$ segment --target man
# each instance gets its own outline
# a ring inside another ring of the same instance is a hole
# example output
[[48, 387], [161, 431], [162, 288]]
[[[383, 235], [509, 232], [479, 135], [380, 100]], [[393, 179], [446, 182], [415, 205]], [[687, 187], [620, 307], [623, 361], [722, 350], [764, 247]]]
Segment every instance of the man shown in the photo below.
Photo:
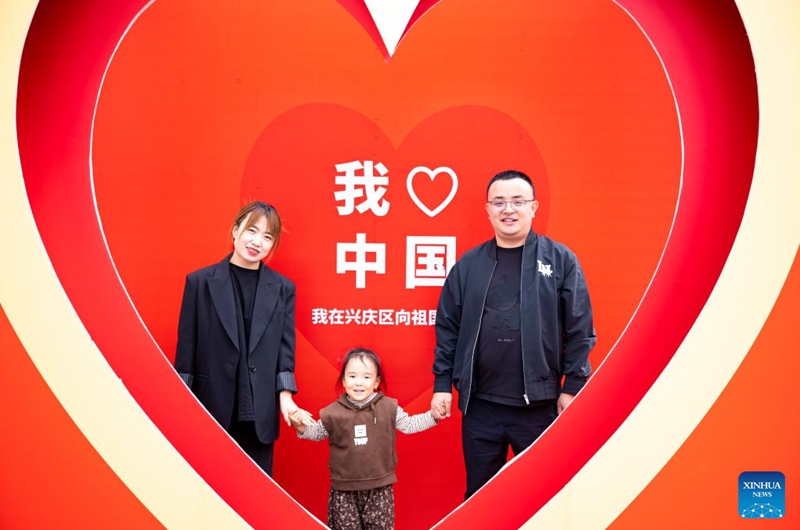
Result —
[[504, 171], [494, 176], [488, 184], [486, 210], [496, 237], [466, 252], [450, 271], [441, 293], [437, 312], [432, 411], [436, 419], [450, 416], [453, 385], [458, 392], [458, 406], [463, 413], [462, 441], [467, 477], [466, 500], [495, 475], [505, 463], [509, 446], [516, 455], [529, 446], [569, 404], [585, 383], [591, 371], [588, 355], [596, 341], [590, 301], [583, 273], [573, 252], [563, 245], [533, 231], [530, 225], [538, 207], [533, 184], [528, 176], [518, 171]]

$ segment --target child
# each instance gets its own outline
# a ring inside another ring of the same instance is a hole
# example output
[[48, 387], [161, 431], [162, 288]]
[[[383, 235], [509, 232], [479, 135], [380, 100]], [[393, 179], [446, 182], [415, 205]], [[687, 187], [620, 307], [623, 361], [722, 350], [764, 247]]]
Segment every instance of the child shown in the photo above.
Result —
[[397, 460], [395, 443], [397, 430], [407, 434], [421, 432], [437, 424], [430, 411], [410, 416], [399, 407], [396, 400], [385, 396], [379, 389], [382, 374], [380, 358], [370, 349], [357, 348], [349, 351], [344, 360], [337, 388], [341, 385], [345, 391], [337, 400], [320, 411], [320, 419], [312, 426], [306, 427], [301, 410], [289, 416], [300, 438], [318, 441], [328, 438], [330, 447], [329, 466], [331, 474], [331, 487], [328, 510], [328, 526], [332, 529], [394, 529], [394, 504], [392, 484], [396, 482], [395, 468]]

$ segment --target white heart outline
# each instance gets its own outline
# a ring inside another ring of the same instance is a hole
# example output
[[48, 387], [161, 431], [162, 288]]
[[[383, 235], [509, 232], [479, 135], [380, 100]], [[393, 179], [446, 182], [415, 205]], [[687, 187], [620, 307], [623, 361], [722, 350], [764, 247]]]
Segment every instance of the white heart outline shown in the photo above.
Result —
[[[407, 190], [413, 202], [425, 213], [430, 217], [434, 217], [450, 204], [456, 193], [458, 188], [458, 179], [456, 174], [451, 168], [444, 166], [440, 166], [433, 170], [424, 166], [417, 166], [409, 172], [407, 179]], [[412, 184], [414, 176], [420, 172], [424, 172], [434, 181], [437, 175], [441, 173], [447, 173], [451, 178], [452, 186], [449, 194], [435, 209], [431, 210], [425, 204], [421, 202], [415, 192]]]

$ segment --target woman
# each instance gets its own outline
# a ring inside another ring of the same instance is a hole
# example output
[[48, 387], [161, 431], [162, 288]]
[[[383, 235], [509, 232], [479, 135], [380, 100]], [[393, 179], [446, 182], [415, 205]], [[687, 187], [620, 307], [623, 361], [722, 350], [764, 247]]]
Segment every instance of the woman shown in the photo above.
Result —
[[[277, 212], [271, 205], [258, 201], [248, 204], [239, 211], [232, 225], [233, 252], [220, 262], [187, 275], [179, 322], [177, 349], [175, 364], [176, 370], [209, 412], [255, 462], [268, 474], [272, 473], [273, 445], [279, 434], [279, 411], [289, 425], [288, 413], [299, 411], [291, 396], [297, 391], [294, 373], [295, 343], [295, 288], [292, 282], [263, 263], [277, 251], [281, 233], [281, 222]], [[300, 410], [300, 415], [310, 423], [310, 414]]]

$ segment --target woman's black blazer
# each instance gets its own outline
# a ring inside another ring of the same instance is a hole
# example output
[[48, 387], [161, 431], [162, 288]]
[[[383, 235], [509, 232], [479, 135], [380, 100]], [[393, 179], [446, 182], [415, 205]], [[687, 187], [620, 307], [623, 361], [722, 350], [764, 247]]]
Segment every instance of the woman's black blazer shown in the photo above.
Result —
[[[218, 263], [187, 275], [179, 321], [177, 348], [175, 363], [176, 370], [213, 417], [227, 430], [230, 426], [234, 411], [236, 368], [240, 358], [236, 309], [230, 269], [230, 255]], [[283, 390], [297, 392], [294, 374], [295, 356], [295, 286], [290, 280], [263, 264], [260, 271], [250, 330], [248, 362], [255, 412], [255, 428], [261, 443], [273, 443], [279, 436], [279, 406], [278, 393]]]

